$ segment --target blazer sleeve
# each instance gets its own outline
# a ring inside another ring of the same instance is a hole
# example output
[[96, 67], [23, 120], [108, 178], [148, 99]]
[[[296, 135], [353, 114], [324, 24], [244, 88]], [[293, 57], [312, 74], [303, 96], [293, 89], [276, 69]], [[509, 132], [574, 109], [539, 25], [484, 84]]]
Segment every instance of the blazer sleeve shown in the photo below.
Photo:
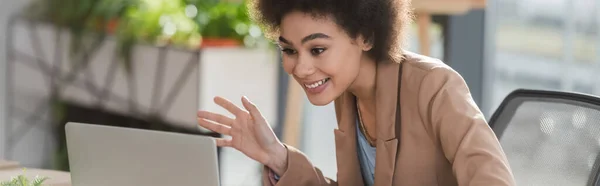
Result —
[[441, 147], [446, 158], [452, 165], [453, 172], [460, 186], [475, 186], [479, 185], [498, 186], [513, 186], [515, 182], [506, 157], [496, 136], [485, 120], [484, 116], [475, 103], [463, 78], [456, 72], [449, 67], [437, 67], [429, 71], [422, 80], [420, 88], [419, 101], [421, 116], [430, 121], [425, 121], [430, 124], [436, 139]]
[[337, 186], [336, 182], [328, 178], [324, 177], [323, 173], [319, 169], [315, 167], [304, 154], [297, 149], [291, 146], [285, 145], [287, 149], [287, 167], [286, 172], [282, 175], [280, 175], [280, 179], [278, 181], [274, 180], [272, 172], [266, 165], [263, 169], [263, 185], [266, 186], [273, 186], [271, 185], [280, 186]]

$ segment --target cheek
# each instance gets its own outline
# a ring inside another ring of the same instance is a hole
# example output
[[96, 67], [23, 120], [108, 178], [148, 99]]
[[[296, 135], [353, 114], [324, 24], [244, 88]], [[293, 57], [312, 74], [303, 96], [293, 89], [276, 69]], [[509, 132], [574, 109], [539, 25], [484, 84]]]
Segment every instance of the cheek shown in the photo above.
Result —
[[[356, 78], [358, 74], [358, 67], [357, 67], [351, 63], [348, 63], [343, 65], [338, 68], [336, 68], [336, 73], [332, 75], [332, 80], [336, 87], [336, 89], [340, 88], [341, 89], [347, 89], [350, 85]], [[348, 62], [350, 61], [345, 61]]]
[[357, 77], [360, 64], [360, 56], [355, 56], [356, 52], [351, 49], [336, 51], [335, 55], [327, 56], [330, 58], [325, 60], [329, 61], [322, 64], [327, 64], [322, 67], [321, 70], [331, 77], [336, 90], [343, 91], [349, 87], [350, 85]]
[[282, 61], [282, 65], [284, 70], [287, 74], [292, 74], [293, 72], [293, 71], [295, 64], [293, 60], [287, 57], [283, 57]]

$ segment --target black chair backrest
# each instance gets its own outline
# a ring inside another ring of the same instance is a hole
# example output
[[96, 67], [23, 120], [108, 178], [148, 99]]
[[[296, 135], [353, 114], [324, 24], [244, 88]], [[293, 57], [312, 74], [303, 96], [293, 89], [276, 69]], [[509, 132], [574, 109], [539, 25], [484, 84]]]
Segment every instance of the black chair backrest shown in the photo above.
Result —
[[575, 186], [598, 185], [598, 173], [600, 166], [600, 97], [575, 93], [533, 90], [521, 90], [515, 91], [508, 95], [490, 119], [489, 123], [496, 134], [505, 152], [518, 185], [531, 186], [547, 186], [554, 185]]

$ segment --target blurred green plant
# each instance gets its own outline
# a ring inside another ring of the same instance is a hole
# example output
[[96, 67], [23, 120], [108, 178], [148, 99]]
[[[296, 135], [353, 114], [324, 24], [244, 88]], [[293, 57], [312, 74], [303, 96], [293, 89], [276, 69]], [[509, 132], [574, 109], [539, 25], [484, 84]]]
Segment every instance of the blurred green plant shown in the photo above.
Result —
[[72, 56], [81, 55], [82, 49], [88, 48], [94, 44], [103, 41], [107, 35], [115, 35], [117, 42], [116, 50], [127, 71], [131, 70], [131, 59], [134, 46], [138, 43], [147, 43], [157, 45], [168, 45], [187, 48], [196, 49], [200, 46], [203, 38], [218, 39], [233, 39], [247, 47], [257, 46], [262, 39], [261, 29], [250, 21], [245, 1], [236, 2], [212, 0], [37, 0], [30, 5], [24, 16], [49, 22], [59, 27], [67, 29], [71, 34], [70, 52]]
[[262, 38], [262, 33], [259, 27], [251, 21], [248, 12], [245, 1], [237, 2], [224, 2], [208, 1], [196, 6], [201, 10], [195, 20], [201, 28], [201, 32], [204, 38], [224, 39], [224, 38], [237, 40], [244, 44], [247, 47], [255, 47]]
[[[23, 175], [18, 175], [17, 177], [13, 177], [10, 181], [5, 181], [0, 183], [0, 186], [40, 186], [44, 183], [43, 182], [50, 178], [46, 177], [41, 177], [37, 176], [31, 181], [26, 177]], [[25, 172], [25, 168], [23, 171]]]
[[186, 5], [183, 1], [177, 0], [138, 0], [138, 6], [129, 7], [124, 14], [119, 20], [118, 26], [114, 32], [117, 37], [118, 43], [117, 51], [125, 63], [126, 70], [130, 71], [131, 65], [131, 56], [133, 47], [137, 43], [148, 43], [161, 45], [170, 44], [190, 48], [196, 48], [201, 43], [201, 38], [198, 26], [185, 11]]
[[[82, 49], [91, 47], [94, 43], [98, 43], [106, 39], [107, 32], [117, 27], [117, 21], [124, 16], [127, 10], [133, 7], [139, 6], [138, 0], [44, 0], [37, 0], [30, 4], [27, 11], [24, 11], [24, 16], [33, 19], [53, 23], [59, 30], [66, 29], [71, 34], [70, 45], [70, 55], [72, 59], [76, 56], [82, 55]], [[56, 39], [60, 41], [61, 37], [60, 32], [56, 32]], [[125, 39], [120, 41], [119, 44], [129, 41]], [[74, 64], [80, 60], [69, 60]]]

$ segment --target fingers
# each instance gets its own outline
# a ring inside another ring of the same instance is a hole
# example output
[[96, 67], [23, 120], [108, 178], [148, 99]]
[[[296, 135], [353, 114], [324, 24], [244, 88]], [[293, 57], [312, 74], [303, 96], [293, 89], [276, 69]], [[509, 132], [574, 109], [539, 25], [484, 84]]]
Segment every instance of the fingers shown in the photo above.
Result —
[[198, 111], [197, 116], [200, 118], [206, 119], [222, 124], [229, 126], [232, 126], [234, 119], [228, 117], [223, 115], [205, 111]]
[[198, 121], [199, 125], [209, 130], [225, 135], [230, 135], [231, 131], [231, 128], [228, 126], [210, 121], [202, 118], [198, 118]]
[[216, 145], [220, 147], [232, 147], [232, 140], [230, 139], [226, 139], [219, 138], [215, 139], [216, 141]]
[[220, 97], [215, 97], [214, 100], [214, 102], [227, 110], [231, 113], [235, 115], [235, 116], [239, 116], [241, 114], [246, 112], [228, 100], [224, 98]]
[[243, 106], [248, 110], [252, 117], [255, 121], [263, 118], [259, 110], [256, 106], [256, 105], [249, 101], [247, 97], [243, 96], [242, 99]]

